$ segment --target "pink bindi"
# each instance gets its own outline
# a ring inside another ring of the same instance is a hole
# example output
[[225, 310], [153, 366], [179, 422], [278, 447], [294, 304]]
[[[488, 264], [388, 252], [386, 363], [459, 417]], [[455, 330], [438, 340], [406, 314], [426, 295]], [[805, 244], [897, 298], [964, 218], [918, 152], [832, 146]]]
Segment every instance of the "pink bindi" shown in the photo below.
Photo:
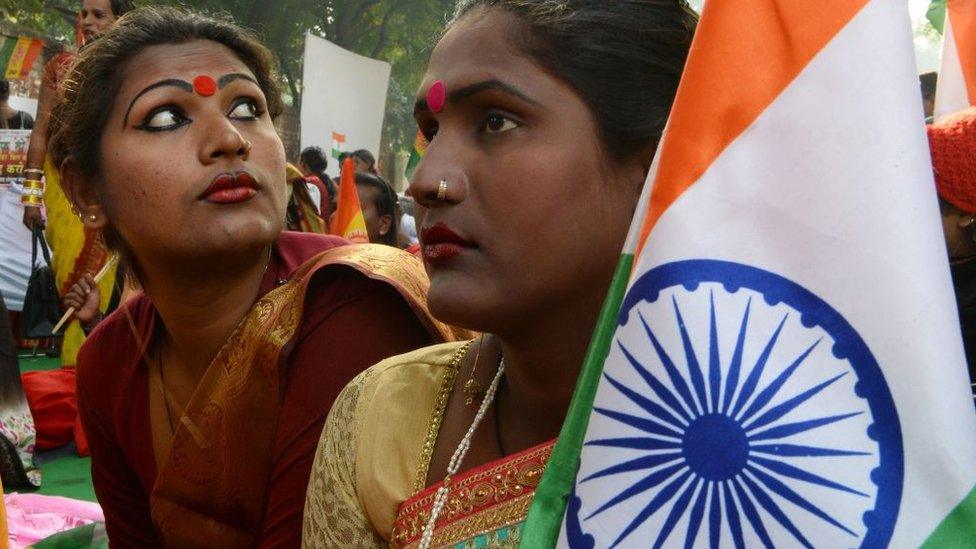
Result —
[[193, 88], [198, 94], [204, 97], [209, 97], [214, 95], [217, 90], [217, 83], [212, 77], [206, 76], [198, 76], [193, 81]]
[[436, 113], [440, 112], [444, 109], [446, 100], [446, 86], [442, 80], [438, 80], [432, 84], [427, 93], [427, 100], [428, 106], [432, 112]]

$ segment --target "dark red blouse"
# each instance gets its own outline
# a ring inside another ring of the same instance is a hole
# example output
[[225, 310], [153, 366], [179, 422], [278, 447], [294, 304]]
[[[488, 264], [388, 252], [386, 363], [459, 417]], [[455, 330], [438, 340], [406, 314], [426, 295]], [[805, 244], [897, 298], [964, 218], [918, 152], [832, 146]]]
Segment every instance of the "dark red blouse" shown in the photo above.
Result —
[[[352, 268], [338, 266], [321, 270], [309, 286], [304, 317], [281, 379], [283, 392], [264, 521], [258, 543], [259, 547], [299, 547], [306, 488], [315, 451], [326, 416], [341, 389], [361, 371], [385, 358], [428, 345], [434, 342], [405, 300], [390, 285], [370, 279]], [[123, 311], [119, 310], [105, 319], [89, 337], [78, 356], [78, 407], [90, 446], [95, 491], [104, 510], [109, 538], [113, 547], [154, 547], [163, 545], [150, 516], [149, 497], [158, 474], [149, 423], [148, 372]], [[284, 282], [301, 264], [318, 253], [347, 243], [338, 237], [286, 232], [277, 241], [270, 266], [261, 286], [261, 296]], [[142, 294], [127, 304], [145, 342], [153, 332], [157, 316], [149, 297]]]

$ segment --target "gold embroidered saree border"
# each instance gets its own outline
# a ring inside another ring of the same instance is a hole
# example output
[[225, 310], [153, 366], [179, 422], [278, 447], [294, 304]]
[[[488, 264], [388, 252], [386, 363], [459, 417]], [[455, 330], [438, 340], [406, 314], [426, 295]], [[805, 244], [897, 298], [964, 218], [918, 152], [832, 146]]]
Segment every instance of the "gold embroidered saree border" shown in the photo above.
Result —
[[450, 367], [446, 373], [432, 411], [429, 426], [421, 452], [419, 467], [414, 485], [414, 492], [420, 492], [426, 484], [430, 463], [448, 400], [456, 379], [460, 364], [473, 341], [468, 341], [457, 350], [451, 360]]
[[[435, 531], [434, 546], [440, 546], [464, 541], [474, 536], [516, 524], [524, 520], [536, 489], [551, 455], [554, 441], [528, 450], [455, 478], [452, 482], [447, 501]], [[402, 504], [395, 520], [391, 547], [410, 547], [417, 543], [429, 518], [439, 483], [419, 493]]]

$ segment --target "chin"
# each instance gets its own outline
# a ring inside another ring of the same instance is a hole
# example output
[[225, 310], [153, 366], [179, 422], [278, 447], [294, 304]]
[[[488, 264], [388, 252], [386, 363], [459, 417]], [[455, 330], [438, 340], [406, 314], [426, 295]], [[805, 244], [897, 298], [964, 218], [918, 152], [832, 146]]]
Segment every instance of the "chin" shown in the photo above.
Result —
[[485, 294], [483, 285], [475, 284], [469, 280], [459, 280], [459, 276], [451, 274], [443, 276], [435, 276], [432, 280], [431, 286], [428, 292], [428, 306], [432, 315], [439, 320], [450, 325], [477, 331], [490, 331], [488, 319], [497, 308], [491, 306], [489, 296]]

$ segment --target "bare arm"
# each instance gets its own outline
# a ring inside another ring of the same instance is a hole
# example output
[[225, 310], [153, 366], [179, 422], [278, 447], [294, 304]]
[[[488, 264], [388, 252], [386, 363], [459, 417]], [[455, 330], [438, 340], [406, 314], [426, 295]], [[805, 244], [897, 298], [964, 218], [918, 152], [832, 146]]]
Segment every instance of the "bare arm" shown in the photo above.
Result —
[[[57, 90], [55, 85], [54, 76], [50, 70], [45, 70], [39, 95], [37, 113], [34, 126], [31, 133], [25, 168], [42, 169], [47, 151], [48, 129], [52, 110], [57, 97]], [[36, 224], [43, 227], [43, 220], [39, 207], [25, 207], [23, 223], [29, 228], [33, 228]]]

